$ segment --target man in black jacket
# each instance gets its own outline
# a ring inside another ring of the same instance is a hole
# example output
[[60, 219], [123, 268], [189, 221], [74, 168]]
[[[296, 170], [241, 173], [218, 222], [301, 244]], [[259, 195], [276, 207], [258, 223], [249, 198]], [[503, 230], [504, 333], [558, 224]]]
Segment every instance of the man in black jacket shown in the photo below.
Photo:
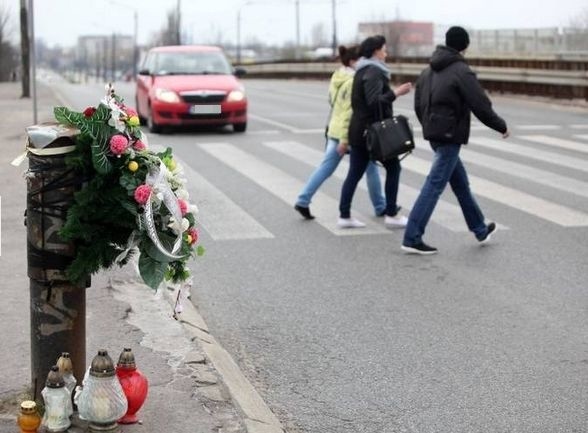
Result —
[[469, 44], [469, 36], [465, 29], [458, 27], [452, 27], [446, 32], [446, 46], [438, 46], [432, 56], [429, 67], [422, 72], [416, 84], [415, 95], [415, 112], [423, 128], [423, 137], [429, 141], [435, 153], [433, 163], [424, 185], [411, 211], [405, 233], [402, 248], [405, 252], [424, 255], [435, 254], [437, 249], [424, 243], [422, 239], [425, 229], [440, 196], [448, 182], [457, 198], [469, 229], [474, 233], [478, 241], [484, 245], [496, 230], [495, 223], [486, 224], [482, 213], [471, 192], [466, 171], [459, 157], [459, 152], [462, 144], [467, 144], [469, 137], [471, 111], [484, 124], [502, 134], [504, 139], [510, 135], [505, 121], [495, 113], [489, 100], [472, 70], [465, 61], [463, 54]]

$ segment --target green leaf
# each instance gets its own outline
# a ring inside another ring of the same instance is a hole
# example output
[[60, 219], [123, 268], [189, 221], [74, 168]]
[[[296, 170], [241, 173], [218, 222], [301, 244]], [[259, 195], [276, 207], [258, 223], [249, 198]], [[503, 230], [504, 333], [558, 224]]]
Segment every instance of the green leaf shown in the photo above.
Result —
[[199, 245], [196, 250], [197, 256], [203, 256], [205, 252], [205, 248], [203, 246]]
[[134, 192], [137, 187], [142, 184], [141, 180], [135, 177], [130, 173], [124, 173], [121, 177], [119, 182], [122, 187], [126, 189], [129, 193]]
[[142, 278], [145, 283], [150, 287], [156, 291], [163, 280], [168, 267], [167, 263], [161, 263], [153, 259], [149, 255], [141, 253], [139, 260], [139, 270]]
[[54, 115], [56, 119], [59, 123], [78, 126], [85, 120], [84, 115], [81, 113], [75, 112], [71, 110], [66, 107], [54, 107]]
[[95, 170], [100, 174], [107, 174], [112, 171], [113, 167], [111, 162], [107, 159], [107, 154], [109, 139], [109, 128], [103, 124], [102, 124], [100, 129], [97, 131], [97, 135], [91, 145], [92, 155], [92, 162]]
[[[167, 263], [176, 260], [165, 255], [156, 247], [150, 239], [148, 240], [144, 239], [143, 242], [145, 246], [144, 252], [145, 252], [153, 259], [159, 262], [163, 262]], [[171, 252], [175, 241], [173, 237], [164, 233], [158, 233], [161, 243], [167, 250]]]

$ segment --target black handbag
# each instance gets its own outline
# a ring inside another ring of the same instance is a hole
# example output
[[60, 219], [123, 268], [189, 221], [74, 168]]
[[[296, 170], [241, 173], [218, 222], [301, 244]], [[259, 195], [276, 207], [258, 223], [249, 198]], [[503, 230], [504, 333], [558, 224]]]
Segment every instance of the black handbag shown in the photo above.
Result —
[[[384, 162], [403, 155], [400, 160], [409, 155], [415, 147], [413, 132], [408, 118], [402, 115], [398, 115], [390, 118], [385, 118], [371, 124], [366, 131], [366, 143], [370, 159], [384, 163]], [[382, 116], [380, 106], [380, 118]]]

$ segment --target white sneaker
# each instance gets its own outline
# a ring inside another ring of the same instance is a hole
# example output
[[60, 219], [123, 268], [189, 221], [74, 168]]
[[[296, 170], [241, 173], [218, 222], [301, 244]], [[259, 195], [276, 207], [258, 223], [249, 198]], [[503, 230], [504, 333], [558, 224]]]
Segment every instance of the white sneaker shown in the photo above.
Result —
[[339, 218], [337, 222], [337, 226], [340, 228], [362, 228], [366, 226], [366, 224], [354, 218]]
[[387, 216], [386, 214], [384, 224], [389, 228], [403, 228], [407, 226], [408, 221], [407, 217], [401, 215], [393, 216], [395, 217]]

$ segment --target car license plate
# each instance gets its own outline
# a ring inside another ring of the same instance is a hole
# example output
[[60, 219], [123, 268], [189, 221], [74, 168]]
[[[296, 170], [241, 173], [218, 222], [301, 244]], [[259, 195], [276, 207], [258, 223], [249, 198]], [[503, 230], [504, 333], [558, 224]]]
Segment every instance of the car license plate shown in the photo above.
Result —
[[192, 105], [189, 110], [191, 114], [221, 114], [221, 105], [215, 105], [207, 104], [205, 105]]

